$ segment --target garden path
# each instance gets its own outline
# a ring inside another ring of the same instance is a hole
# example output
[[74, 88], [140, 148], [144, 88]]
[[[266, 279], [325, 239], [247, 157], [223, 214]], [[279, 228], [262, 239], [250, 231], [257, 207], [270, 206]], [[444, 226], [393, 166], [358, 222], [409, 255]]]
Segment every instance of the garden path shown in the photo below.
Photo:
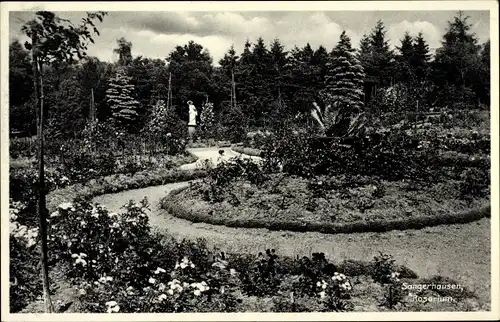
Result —
[[[240, 252], [257, 253], [268, 248], [275, 248], [278, 254], [292, 256], [301, 255], [309, 255], [313, 252], [323, 252], [336, 261], [345, 259], [370, 260], [381, 251], [393, 255], [397, 262], [406, 265], [423, 277], [435, 275], [443, 275], [454, 279], [474, 290], [485, 301], [489, 302], [490, 286], [490, 219], [486, 218], [471, 223], [431, 227], [418, 230], [394, 231], [382, 233], [364, 233], [331, 235], [314, 232], [270, 231], [266, 229], [235, 228], [192, 222], [174, 217], [159, 207], [159, 202], [169, 191], [187, 185], [187, 181], [104, 195], [94, 198], [94, 201], [107, 206], [112, 211], [120, 211], [120, 207], [130, 200], [137, 201], [147, 196], [152, 210], [148, 212], [151, 226], [163, 232], [167, 232], [176, 237], [190, 239], [205, 238], [209, 245], [227, 252]], [[216, 163], [219, 148], [189, 150], [200, 158], [196, 163], [205, 158], [211, 158]], [[225, 147], [225, 159], [239, 154]]]

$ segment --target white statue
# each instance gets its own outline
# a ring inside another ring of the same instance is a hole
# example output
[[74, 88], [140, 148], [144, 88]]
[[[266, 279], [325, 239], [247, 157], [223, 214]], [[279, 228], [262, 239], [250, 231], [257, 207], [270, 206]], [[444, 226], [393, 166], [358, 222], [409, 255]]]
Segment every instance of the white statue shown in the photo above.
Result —
[[188, 101], [187, 103], [189, 107], [189, 114], [188, 131], [190, 138], [191, 141], [193, 141], [193, 138], [196, 127], [196, 118], [198, 113], [197, 110], [192, 101]]
[[196, 118], [198, 113], [197, 110], [192, 101], [188, 101], [189, 111], [189, 121], [188, 126], [196, 126]]

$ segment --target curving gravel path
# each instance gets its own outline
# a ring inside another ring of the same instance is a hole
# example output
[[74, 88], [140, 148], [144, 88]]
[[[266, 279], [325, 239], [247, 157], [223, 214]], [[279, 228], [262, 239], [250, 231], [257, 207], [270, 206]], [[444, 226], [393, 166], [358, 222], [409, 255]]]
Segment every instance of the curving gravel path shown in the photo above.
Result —
[[[309, 255], [313, 252], [325, 252], [327, 256], [336, 260], [350, 259], [369, 260], [380, 251], [393, 255], [397, 262], [407, 265], [421, 276], [443, 275], [454, 279], [474, 290], [484, 302], [490, 302], [490, 250], [491, 246], [490, 235], [490, 219], [486, 218], [472, 223], [432, 227], [419, 230], [395, 231], [383, 233], [364, 233], [331, 235], [314, 232], [303, 232], [271, 231], [264, 229], [233, 228], [192, 222], [174, 217], [159, 208], [159, 202], [169, 191], [187, 185], [187, 182], [182, 182], [127, 191], [95, 197], [94, 201], [107, 206], [111, 211], [119, 211], [121, 206], [131, 200], [140, 200], [146, 196], [151, 204], [150, 223], [154, 228], [171, 234], [177, 237], [190, 239], [205, 238], [209, 244], [227, 252], [245, 252], [256, 253], [267, 248], [275, 248], [279, 254], [291, 256], [302, 255]], [[219, 148], [208, 148], [206, 149], [191, 149], [192, 153], [200, 157], [197, 163], [203, 158], [217, 159]], [[225, 159], [239, 154], [225, 147]], [[190, 163], [187, 168], [196, 166]]]

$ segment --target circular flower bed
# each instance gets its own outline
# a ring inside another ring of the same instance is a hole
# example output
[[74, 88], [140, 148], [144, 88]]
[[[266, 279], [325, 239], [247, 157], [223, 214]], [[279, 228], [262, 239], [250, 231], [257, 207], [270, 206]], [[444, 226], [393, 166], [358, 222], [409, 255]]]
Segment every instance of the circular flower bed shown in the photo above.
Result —
[[460, 196], [461, 182], [450, 181], [430, 186], [421, 186], [401, 181], [397, 182], [377, 181], [367, 177], [349, 178], [339, 177], [310, 180], [292, 176], [278, 175], [271, 175], [263, 182], [253, 182], [240, 178], [229, 183], [219, 190], [207, 180], [170, 193], [162, 202], [162, 207], [175, 216], [195, 222], [203, 222], [233, 227], [266, 228], [273, 230], [316, 231], [327, 233], [344, 233], [393, 230], [398, 229], [414, 229], [443, 224], [464, 223], [490, 216], [489, 202], [487, 196], [465, 201]]

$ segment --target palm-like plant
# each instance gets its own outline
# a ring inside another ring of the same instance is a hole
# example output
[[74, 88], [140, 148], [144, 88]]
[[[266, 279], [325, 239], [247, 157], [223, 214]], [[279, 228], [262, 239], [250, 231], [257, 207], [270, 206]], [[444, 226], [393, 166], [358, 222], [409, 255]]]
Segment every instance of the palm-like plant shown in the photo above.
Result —
[[362, 67], [354, 54], [354, 50], [351, 46], [350, 39], [344, 31], [340, 36], [340, 40], [330, 55], [330, 59], [328, 65], [328, 71], [325, 81], [325, 89], [320, 94], [323, 108], [316, 102], [312, 102], [311, 114], [318, 124], [325, 135], [330, 136], [339, 136], [339, 137], [356, 135], [364, 129], [365, 119], [363, 111], [362, 113], [363, 99], [363, 86], [364, 72]]

